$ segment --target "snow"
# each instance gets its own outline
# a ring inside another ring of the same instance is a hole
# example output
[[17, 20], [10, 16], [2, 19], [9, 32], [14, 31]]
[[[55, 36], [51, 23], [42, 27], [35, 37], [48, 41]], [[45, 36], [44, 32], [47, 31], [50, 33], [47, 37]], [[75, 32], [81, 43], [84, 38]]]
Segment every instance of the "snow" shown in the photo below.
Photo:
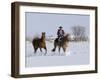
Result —
[[37, 67], [46, 66], [53, 66], [68, 65], [78, 65], [89, 64], [89, 42], [69, 42], [68, 46], [65, 53], [64, 53], [62, 49], [61, 50], [59, 54], [58, 50], [57, 48], [55, 52], [50, 51], [52, 50], [54, 46], [53, 45], [53, 41], [46, 41], [47, 50], [47, 54], [45, 55], [44, 56], [45, 52], [45, 51], [43, 48], [41, 53], [39, 49], [38, 49], [35, 55], [34, 51], [33, 46], [31, 42], [30, 41], [26, 41], [25, 61], [26, 67], [35, 67], [39, 66]]

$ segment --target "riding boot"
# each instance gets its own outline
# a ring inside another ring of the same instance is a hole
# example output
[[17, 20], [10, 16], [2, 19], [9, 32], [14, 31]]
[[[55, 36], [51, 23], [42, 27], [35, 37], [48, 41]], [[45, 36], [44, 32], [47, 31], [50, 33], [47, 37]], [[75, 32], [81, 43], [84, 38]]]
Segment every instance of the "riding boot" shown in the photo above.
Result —
[[61, 38], [58, 38], [58, 42], [62, 41], [61, 40]]

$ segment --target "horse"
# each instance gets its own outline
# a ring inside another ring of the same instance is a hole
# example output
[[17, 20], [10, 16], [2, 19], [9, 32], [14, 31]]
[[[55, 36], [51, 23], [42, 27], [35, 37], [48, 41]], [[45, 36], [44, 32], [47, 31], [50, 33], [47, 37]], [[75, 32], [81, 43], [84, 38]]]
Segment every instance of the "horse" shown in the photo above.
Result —
[[41, 52], [42, 52], [42, 48], [46, 49], [45, 50], [45, 55], [47, 52], [47, 51], [45, 39], [45, 32], [42, 32], [42, 34], [41, 38], [34, 38], [32, 42], [34, 48], [34, 52], [35, 54], [37, 50], [39, 47]]
[[66, 34], [61, 40], [60, 42], [58, 38], [57, 37], [54, 41], [54, 48], [52, 50], [54, 53], [56, 50], [57, 45], [58, 46], [59, 52], [60, 54], [60, 49], [62, 46], [63, 51], [66, 52], [66, 47], [68, 47], [69, 39], [69, 34]]

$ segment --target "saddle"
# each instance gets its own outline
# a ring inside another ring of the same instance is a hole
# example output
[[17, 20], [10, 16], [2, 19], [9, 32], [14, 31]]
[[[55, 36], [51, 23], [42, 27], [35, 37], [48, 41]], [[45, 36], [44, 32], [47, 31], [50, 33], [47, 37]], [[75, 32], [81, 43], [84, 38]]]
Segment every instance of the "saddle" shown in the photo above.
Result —
[[58, 40], [56, 41], [61, 42], [63, 39], [63, 37], [60, 37], [56, 39]]

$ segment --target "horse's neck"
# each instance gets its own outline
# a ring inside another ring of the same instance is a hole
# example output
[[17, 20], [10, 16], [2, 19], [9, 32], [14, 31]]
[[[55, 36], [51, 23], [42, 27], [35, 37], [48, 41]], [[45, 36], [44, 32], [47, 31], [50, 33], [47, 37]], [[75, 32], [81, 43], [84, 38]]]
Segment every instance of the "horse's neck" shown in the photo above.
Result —
[[64, 39], [64, 41], [68, 41], [68, 38], [64, 37], [63, 41]]
[[41, 38], [42, 41], [45, 41], [45, 37], [43, 35]]

